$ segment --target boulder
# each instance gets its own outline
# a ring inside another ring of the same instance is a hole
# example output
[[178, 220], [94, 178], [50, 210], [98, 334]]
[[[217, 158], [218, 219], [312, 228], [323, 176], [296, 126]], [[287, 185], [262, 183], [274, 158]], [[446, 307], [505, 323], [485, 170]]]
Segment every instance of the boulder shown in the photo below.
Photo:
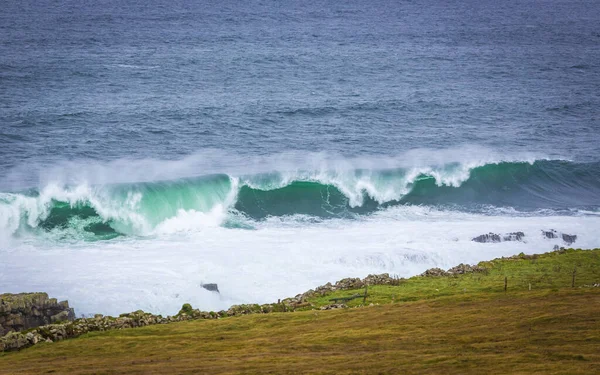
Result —
[[201, 284], [201, 287], [209, 291], [216, 292], [216, 293], [220, 293], [218, 287], [219, 286], [215, 283], [210, 283], [206, 284]]
[[484, 234], [476, 237], [472, 239], [472, 241], [482, 243], [496, 243], [501, 242], [501, 238], [499, 234], [491, 233], [491, 232], [488, 234]]
[[556, 231], [557, 230], [551, 229], [548, 231], [542, 230], [542, 234], [544, 238], [549, 239], [553, 239], [558, 238], [558, 236]]
[[503, 241], [519, 241], [519, 242], [523, 241], [523, 240], [525, 236], [524, 232], [511, 232], [513, 233], [509, 233], [503, 236]]
[[577, 235], [573, 235], [564, 233], [560, 233], [553, 229], [551, 229], [547, 231], [546, 230], [542, 230], [542, 236], [546, 239], [558, 239], [558, 238], [562, 239], [565, 244], [569, 246], [573, 244], [577, 239]]
[[519, 232], [513, 232], [502, 235], [491, 232], [487, 234], [483, 234], [476, 237], [472, 238], [472, 241], [480, 243], [497, 243], [505, 241], [516, 241], [523, 242], [525, 236], [524, 232], [517, 231]]
[[570, 245], [577, 241], [577, 235], [571, 235], [562, 233], [561, 236], [566, 245]]

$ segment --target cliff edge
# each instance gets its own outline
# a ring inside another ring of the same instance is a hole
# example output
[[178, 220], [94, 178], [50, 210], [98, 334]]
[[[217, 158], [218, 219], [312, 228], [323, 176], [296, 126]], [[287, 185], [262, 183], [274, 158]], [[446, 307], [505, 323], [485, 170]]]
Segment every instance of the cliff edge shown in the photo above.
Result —
[[59, 302], [54, 298], [49, 298], [46, 293], [23, 293], [19, 294], [0, 294], [0, 337], [12, 331], [20, 331], [61, 321], [74, 320], [75, 316], [74, 309], [69, 307], [68, 301], [63, 301]]

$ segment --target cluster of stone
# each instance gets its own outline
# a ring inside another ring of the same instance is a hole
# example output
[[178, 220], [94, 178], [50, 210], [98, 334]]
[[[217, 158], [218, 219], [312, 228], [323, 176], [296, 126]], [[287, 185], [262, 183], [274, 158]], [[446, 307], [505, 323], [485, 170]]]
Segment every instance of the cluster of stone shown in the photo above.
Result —
[[30, 328], [57, 322], [73, 320], [75, 316], [74, 310], [69, 307], [68, 301], [63, 301], [59, 302], [54, 298], [49, 298], [46, 293], [23, 293], [19, 294], [0, 294], [0, 336], [4, 335], [10, 332], [21, 331]]
[[204, 319], [216, 319], [227, 316], [241, 315], [250, 311], [242, 307], [233, 306], [228, 311], [212, 312], [201, 311], [197, 309], [192, 309], [186, 312], [180, 311], [178, 315], [164, 317], [160, 315], [156, 315], [139, 310], [131, 313], [122, 314], [118, 317], [105, 316], [98, 314], [91, 318], [81, 318], [69, 322], [46, 325], [34, 328], [21, 332], [11, 332], [3, 337], [0, 337], [0, 351], [16, 350], [43, 342], [53, 342], [76, 337], [89, 332], [140, 327], [158, 324], [165, 324], [189, 320]]
[[432, 268], [425, 271], [419, 276], [426, 277], [436, 277], [458, 275], [472, 273], [484, 273], [488, 271], [485, 267], [481, 267], [477, 265], [470, 265], [461, 263], [457, 266], [451, 268], [446, 271], [442, 269], [438, 268]]
[[[370, 275], [363, 279], [357, 278], [348, 278], [340, 280], [334, 284], [328, 283], [308, 292], [270, 304], [247, 304], [231, 306], [228, 310], [214, 311], [207, 312], [192, 308], [189, 304], [185, 304], [177, 315], [165, 317], [144, 312], [140, 310], [132, 313], [122, 314], [117, 318], [98, 314], [91, 318], [83, 318], [72, 320], [74, 316], [73, 310], [69, 308], [69, 316], [59, 315], [66, 319], [50, 318], [50, 323], [59, 320], [66, 320], [66, 322], [48, 324], [44, 320], [41, 326], [21, 332], [11, 332], [0, 339], [0, 351], [16, 350], [44, 342], [53, 342], [75, 337], [89, 332], [140, 327], [157, 324], [165, 324], [182, 321], [204, 319], [217, 319], [243, 315], [293, 311], [298, 308], [307, 307], [314, 307], [306, 300], [311, 297], [325, 295], [337, 290], [349, 290], [363, 288], [367, 285], [396, 285], [401, 279], [391, 277], [386, 273], [378, 275]], [[330, 304], [319, 309], [326, 310], [348, 307], [344, 304]], [[61, 301], [63, 308], [68, 308], [68, 303]], [[47, 297], [46, 293], [39, 293]]]
[[338, 290], [354, 290], [363, 288], [368, 285], [396, 285], [404, 279], [391, 277], [388, 273], [382, 273], [384, 274], [369, 275], [363, 279], [357, 278], [347, 278], [337, 281], [335, 284], [329, 283], [310, 290], [302, 294], [299, 294], [294, 297], [285, 299], [281, 302], [286, 306], [294, 308], [303, 307], [307, 304], [307, 299], [313, 297], [327, 295]]
[[[525, 242], [525, 232], [515, 232], [509, 233], [502, 235], [495, 233], [491, 232], [487, 234], [483, 234], [476, 237], [472, 238], [472, 241], [480, 243], [497, 243], [507, 241], [512, 241]], [[572, 235], [563, 233], [559, 233], [553, 229], [548, 230], [541, 230], [542, 237], [546, 239], [562, 239], [566, 245], [570, 245], [577, 241], [577, 235]]]
[[16, 350], [43, 342], [53, 342], [75, 337], [90, 332], [139, 327], [156, 324], [164, 324], [177, 321], [188, 320], [192, 318], [185, 315], [170, 317], [165, 318], [159, 315], [155, 315], [141, 311], [131, 313], [123, 314], [116, 318], [108, 316], [96, 315], [92, 318], [83, 318], [68, 322], [45, 325], [34, 328], [21, 332], [12, 332], [0, 338], [0, 351]]
[[515, 241], [524, 242], [524, 238], [525, 236], [524, 232], [514, 232], [503, 235], [498, 234], [490, 232], [490, 233], [481, 235], [473, 238], [472, 241], [482, 243], [498, 243], [504, 241]]
[[570, 245], [577, 241], [577, 235], [572, 235], [564, 233], [559, 233], [555, 230], [554, 229], [550, 229], [549, 231], [542, 230], [542, 236], [547, 239], [556, 239], [561, 238], [564, 242], [566, 245]]

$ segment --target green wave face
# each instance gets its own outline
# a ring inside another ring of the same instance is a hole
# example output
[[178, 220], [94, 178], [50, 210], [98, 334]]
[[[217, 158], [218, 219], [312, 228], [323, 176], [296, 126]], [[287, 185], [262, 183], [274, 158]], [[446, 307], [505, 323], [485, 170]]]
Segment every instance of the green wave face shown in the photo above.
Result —
[[350, 199], [334, 186], [315, 182], [296, 181], [284, 187], [272, 190], [253, 189], [247, 186], [241, 187], [236, 204], [235, 209], [251, 218], [258, 220], [271, 216], [282, 216], [299, 214], [323, 218], [351, 218], [358, 214], [366, 214], [377, 210], [379, 204], [367, 196], [364, 197], [364, 203], [360, 206], [354, 207], [350, 206]]
[[567, 213], [577, 209], [596, 210], [600, 207], [600, 163], [580, 164], [563, 161], [537, 161], [531, 164], [523, 162], [490, 164], [471, 168], [457, 164], [416, 169], [297, 172], [290, 174], [275, 173], [236, 178], [223, 174], [171, 181], [100, 186], [47, 187], [41, 190], [19, 194], [11, 193], [0, 193], [0, 229], [14, 234], [24, 231], [42, 231], [66, 238], [73, 237], [85, 240], [111, 239], [123, 235], [151, 235], [166, 221], [182, 216], [184, 220], [196, 220], [191, 212], [213, 217], [227, 227], [244, 228], [249, 226], [226, 218], [242, 217], [248, 220], [260, 220], [275, 216], [305, 215], [310, 217], [351, 219], [397, 205], [425, 205], [477, 212], [486, 207], [509, 207], [522, 211], [553, 210], [558, 213]]

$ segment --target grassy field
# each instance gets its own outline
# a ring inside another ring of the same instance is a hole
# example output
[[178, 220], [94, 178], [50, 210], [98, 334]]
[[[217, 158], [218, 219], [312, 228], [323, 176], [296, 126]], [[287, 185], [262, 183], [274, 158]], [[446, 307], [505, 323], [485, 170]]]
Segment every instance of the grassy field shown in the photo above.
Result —
[[[397, 286], [378, 285], [369, 287], [368, 292], [368, 303], [381, 303], [404, 302], [464, 294], [474, 297], [483, 294], [504, 293], [505, 278], [507, 282], [507, 291], [544, 290], [555, 290], [572, 286], [573, 274], [575, 270], [575, 287], [587, 284], [600, 283], [600, 249], [590, 250], [567, 249], [559, 251], [533, 255], [527, 255], [521, 254], [513, 257], [481, 262], [477, 265], [486, 271], [442, 277], [415, 277], [404, 280], [399, 280]], [[328, 295], [308, 299], [313, 305], [320, 306], [332, 303], [329, 299], [364, 293], [364, 289], [337, 291]], [[363, 303], [362, 299], [349, 300], [347, 305], [351, 307], [357, 306]]]
[[[51, 344], [43, 344], [18, 352], [0, 353], [0, 374], [37, 373], [103, 374], [134, 373], [142, 374], [163, 373], [332, 373], [536, 373], [585, 374], [600, 373], [600, 288], [588, 286], [600, 281], [600, 250], [553, 253], [532, 258], [525, 257], [488, 262], [486, 272], [438, 278], [413, 278], [394, 286], [370, 287], [367, 303], [376, 303], [372, 306], [326, 311], [315, 310], [243, 316], [216, 320], [202, 320], [132, 329], [87, 334], [79, 338]], [[327, 303], [330, 296], [315, 298], [314, 303]], [[573, 270], [576, 266], [576, 288], [571, 287]], [[509, 279], [508, 290], [504, 293], [504, 276]], [[351, 295], [353, 291], [337, 292], [339, 295]], [[362, 299], [349, 302], [362, 303]]]

